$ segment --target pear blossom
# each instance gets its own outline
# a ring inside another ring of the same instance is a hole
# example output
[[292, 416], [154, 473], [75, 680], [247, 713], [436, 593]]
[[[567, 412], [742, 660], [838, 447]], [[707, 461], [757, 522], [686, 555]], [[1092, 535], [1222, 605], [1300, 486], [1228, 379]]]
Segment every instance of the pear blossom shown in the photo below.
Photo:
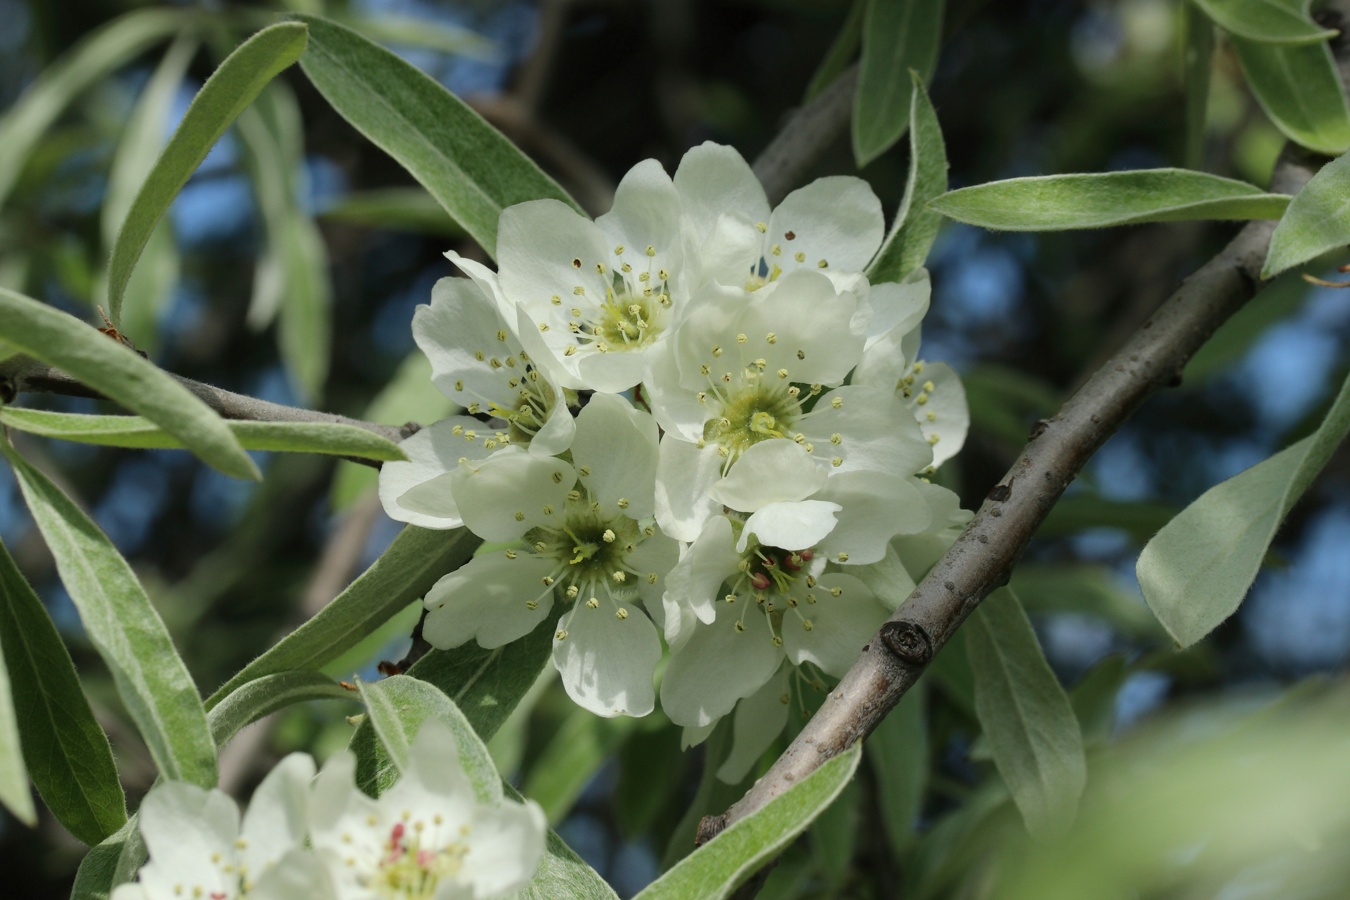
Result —
[[694, 231], [704, 241], [731, 212], [752, 221], [760, 239], [744, 254], [734, 284], [752, 289], [776, 280], [782, 274], [805, 267], [841, 279], [841, 287], [852, 286], [881, 246], [885, 224], [880, 202], [866, 182], [856, 177], [838, 176], [824, 177], [792, 192], [772, 212], [764, 190], [748, 164], [734, 148], [707, 142], [686, 152], [672, 178]]
[[[531, 324], [526, 329], [553, 356], [566, 387], [619, 393], [640, 382], [648, 357], [678, 323], [683, 305], [705, 277], [716, 277], [722, 256], [713, 251], [702, 258], [672, 180], [655, 160], [646, 160], [629, 171], [617, 187], [612, 211], [592, 221], [561, 202], [550, 200], [531, 201], [506, 208], [500, 217], [498, 245], [500, 301]], [[750, 247], [755, 237], [751, 223], [729, 218], [717, 227], [715, 244]]]
[[827, 477], [796, 443], [777, 441], [754, 445], [716, 490], [717, 497], [734, 513], [713, 518], [670, 573], [664, 598], [666, 635], [673, 653], [660, 690], [663, 708], [676, 724], [703, 727], [729, 713], [736, 702], [753, 694], [776, 673], [785, 659], [795, 665], [812, 664], [828, 675], [841, 676], [857, 656], [857, 650], [891, 612], [856, 575], [826, 569], [827, 562], [854, 567], [875, 563], [887, 556], [889, 540], [898, 533], [919, 533], [930, 525], [931, 513], [913, 479], [873, 472], [853, 472]]
[[480, 802], [456, 754], [453, 733], [435, 719], [423, 723], [412, 743], [408, 763], [398, 781], [375, 800], [365, 795], [355, 784], [355, 756], [344, 749], [329, 759], [313, 783], [309, 799], [312, 816], [311, 838], [315, 854], [333, 883], [335, 900], [442, 900], [512, 896], [530, 882], [544, 854], [547, 828], [544, 813], [535, 802]]
[[313, 760], [305, 754], [292, 754], [283, 759], [260, 784], [243, 819], [233, 799], [218, 789], [207, 790], [185, 782], [165, 781], [150, 790], [139, 811], [139, 827], [149, 853], [149, 862], [139, 870], [136, 882], [116, 887], [111, 900], [177, 900], [184, 897], [205, 900], [322, 900], [335, 896], [320, 863], [304, 845], [308, 823], [306, 790], [315, 770]]
[[651, 416], [617, 395], [595, 394], [579, 415], [570, 461], [538, 457], [513, 448], [478, 463], [465, 462], [452, 474], [451, 491], [458, 499], [467, 526], [489, 541], [510, 542], [504, 549], [483, 553], [436, 583], [427, 595], [423, 635], [432, 645], [446, 650], [474, 639], [485, 648], [499, 647], [528, 633], [551, 613], [555, 602], [565, 605], [555, 633], [553, 660], [573, 700], [600, 715], [646, 715], [654, 706], [653, 672], [662, 653], [658, 632], [639, 602], [660, 608], [665, 576], [677, 559], [679, 547], [654, 524], [657, 427]]
[[657, 353], [645, 385], [653, 413], [665, 430], [657, 475], [657, 519], [665, 533], [683, 541], [694, 541], [709, 518], [722, 509], [713, 489], [746, 450], [765, 440], [788, 439], [802, 446], [822, 468], [839, 473], [856, 470], [910, 474], [930, 463], [931, 450], [892, 392], [869, 386], [844, 386], [825, 393], [826, 387], [842, 383], [861, 355], [866, 338], [851, 325], [858, 306], [854, 294], [836, 292], [833, 283], [818, 273], [800, 269], [755, 292], [712, 283], [702, 287], [676, 337]]

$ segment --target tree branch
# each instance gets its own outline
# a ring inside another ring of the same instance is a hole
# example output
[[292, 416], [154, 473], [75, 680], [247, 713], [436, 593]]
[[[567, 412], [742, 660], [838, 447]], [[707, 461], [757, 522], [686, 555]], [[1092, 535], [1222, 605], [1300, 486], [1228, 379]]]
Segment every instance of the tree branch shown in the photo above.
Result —
[[[395, 442], [402, 440], [421, 429], [416, 423], [392, 426], [267, 401], [232, 392], [168, 372], [205, 404], [226, 419], [263, 421], [341, 424], [361, 428]], [[103, 394], [57, 369], [26, 356], [19, 356], [0, 362], [0, 402], [23, 392], [46, 393], [104, 399]], [[344, 456], [355, 462], [379, 468], [379, 461]]]
[[771, 204], [776, 205], [801, 179], [806, 169], [818, 158], [849, 122], [858, 75], [858, 65], [854, 64], [840, 74], [838, 78], [809, 103], [792, 113], [777, 135], [759, 155], [753, 165], [753, 171], [761, 182]]
[[[1257, 220], [1246, 225], [1223, 251], [1194, 273], [1061, 408], [1057, 415], [1036, 425], [1023, 452], [986, 500], [964, 532], [867, 646], [859, 659], [771, 769], [722, 816], [705, 818], [700, 828], [700, 843], [760, 808], [834, 756], [869, 735], [914, 684], [932, 659], [985, 596], [1008, 581], [1012, 568], [1039, 525], [1089, 458], [1151, 394], [1179, 383], [1184, 365], [1209, 336], [1261, 288], [1259, 273], [1276, 223]], [[1277, 165], [1271, 189], [1295, 194], [1324, 160], [1289, 147]]]

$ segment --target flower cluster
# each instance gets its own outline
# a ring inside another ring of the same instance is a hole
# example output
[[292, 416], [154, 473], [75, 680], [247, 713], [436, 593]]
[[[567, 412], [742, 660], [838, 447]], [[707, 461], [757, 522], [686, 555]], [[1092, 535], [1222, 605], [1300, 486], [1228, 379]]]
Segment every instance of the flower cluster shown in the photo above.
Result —
[[139, 826], [150, 856], [135, 882], [115, 888], [111, 900], [434, 900], [453, 897], [493, 898], [514, 895], [531, 880], [545, 850], [546, 824], [542, 810], [533, 802], [480, 804], [455, 752], [455, 739], [447, 727], [432, 719], [418, 730], [403, 777], [375, 801], [354, 785], [355, 757], [346, 750], [333, 756], [315, 778], [315, 762], [305, 754], [292, 754], [281, 761], [259, 785], [243, 818], [233, 800], [222, 792], [179, 782], [163, 782], [148, 794], [139, 812]]
[[[901, 283], [870, 283], [864, 271], [884, 239], [882, 206], [865, 182], [852, 177], [826, 177], [794, 192], [773, 210], [749, 167], [733, 149], [708, 143], [687, 152], [672, 178], [651, 159], [631, 169], [617, 188], [613, 210], [593, 221], [550, 199], [505, 209], [499, 223], [497, 271], [448, 253], [467, 278], [444, 278], [413, 318], [415, 340], [431, 361], [436, 385], [466, 410], [406, 440], [407, 461], [384, 466], [380, 497], [393, 518], [434, 529], [466, 526], [492, 545], [429, 591], [423, 635], [435, 647], [502, 646], [555, 616], [554, 661], [572, 698], [598, 715], [645, 715], [655, 707], [654, 674], [665, 642], [671, 653], [660, 691], [662, 707], [696, 741], [741, 703], [736, 726], [773, 737], [786, 719], [785, 699], [794, 667], [838, 677], [912, 584], [913, 564], [963, 520], [953, 495], [922, 478], [961, 447], [968, 421], [962, 387], [950, 368], [918, 359], [919, 324], [928, 306], [928, 280], [922, 269]], [[755, 742], [743, 741], [736, 752], [753, 761]]]

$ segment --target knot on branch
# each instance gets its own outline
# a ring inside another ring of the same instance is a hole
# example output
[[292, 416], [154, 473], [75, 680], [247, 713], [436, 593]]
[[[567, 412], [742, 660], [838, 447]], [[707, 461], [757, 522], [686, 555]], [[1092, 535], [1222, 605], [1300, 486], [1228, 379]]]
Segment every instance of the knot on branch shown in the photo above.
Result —
[[727, 825], [728, 817], [725, 813], [720, 815], [706, 815], [700, 820], [695, 837], [695, 848], [700, 847], [717, 836]]
[[932, 643], [925, 630], [914, 622], [886, 622], [880, 629], [880, 640], [903, 664], [916, 668], [925, 668], [931, 660], [933, 655]]

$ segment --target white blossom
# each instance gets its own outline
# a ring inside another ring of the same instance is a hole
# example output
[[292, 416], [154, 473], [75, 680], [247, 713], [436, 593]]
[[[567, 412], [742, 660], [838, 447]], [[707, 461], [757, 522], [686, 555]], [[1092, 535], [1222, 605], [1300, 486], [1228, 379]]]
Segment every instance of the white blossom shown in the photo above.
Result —
[[861, 354], [866, 338], [851, 325], [858, 304], [852, 292], [837, 292], [832, 282], [817, 273], [800, 269], [754, 292], [712, 283], [702, 287], [676, 337], [657, 353], [645, 384], [654, 414], [665, 430], [657, 476], [657, 519], [665, 533], [685, 542], [695, 539], [708, 519], [721, 509], [713, 490], [746, 450], [765, 440], [784, 439], [800, 444], [827, 472], [861, 470], [910, 474], [930, 464], [932, 452], [894, 394], [869, 386], [843, 386], [825, 394], [826, 388], [843, 382]]
[[354, 783], [355, 757], [344, 749], [330, 758], [314, 781], [310, 798], [313, 824], [310, 832], [314, 849], [335, 886], [336, 900], [481, 900], [514, 895], [530, 881], [544, 853], [547, 827], [543, 811], [533, 802], [480, 803], [458, 759], [451, 731], [433, 718], [421, 726], [410, 748], [408, 763], [399, 780], [376, 800], [365, 795]]
[[478, 465], [463, 463], [452, 486], [468, 526], [487, 540], [515, 542], [507, 548], [482, 554], [436, 583], [424, 600], [429, 611], [422, 633], [433, 646], [450, 649], [474, 638], [482, 647], [495, 647], [524, 636], [549, 615], [556, 600], [566, 606], [555, 632], [553, 659], [569, 694], [581, 705], [601, 715], [645, 715], [654, 707], [653, 673], [662, 652], [658, 632], [639, 603], [660, 608], [665, 576], [677, 558], [679, 548], [652, 522], [658, 433], [652, 417], [616, 395], [596, 394], [577, 418], [577, 433], [571, 449], [572, 462], [536, 457], [520, 451], [500, 453]]
[[335, 896], [320, 864], [304, 846], [308, 823], [306, 788], [315, 771], [312, 759], [303, 754], [292, 754], [280, 762], [259, 785], [242, 820], [235, 801], [218, 789], [206, 790], [186, 782], [166, 781], [151, 789], [139, 811], [139, 827], [149, 853], [149, 862], [139, 870], [137, 881], [114, 889], [111, 900], [179, 900], [184, 897], [205, 900], [323, 900]]

